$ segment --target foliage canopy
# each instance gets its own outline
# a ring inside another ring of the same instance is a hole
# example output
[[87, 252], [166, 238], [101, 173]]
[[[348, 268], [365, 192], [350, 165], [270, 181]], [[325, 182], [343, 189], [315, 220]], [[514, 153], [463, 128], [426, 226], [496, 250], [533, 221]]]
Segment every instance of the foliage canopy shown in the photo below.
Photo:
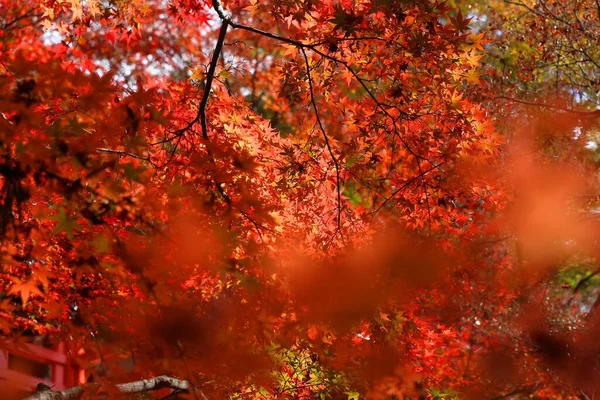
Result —
[[0, 0], [0, 329], [7, 346], [17, 346], [34, 336], [69, 342], [74, 359], [96, 383], [93, 390], [111, 393], [115, 383], [168, 375], [188, 381], [190, 398], [268, 399], [273, 398], [370, 399], [409, 398], [593, 398], [598, 389], [598, 248], [598, 111], [600, 9], [593, 0], [437, 1], [342, 0], [278, 1], [234, 0]]

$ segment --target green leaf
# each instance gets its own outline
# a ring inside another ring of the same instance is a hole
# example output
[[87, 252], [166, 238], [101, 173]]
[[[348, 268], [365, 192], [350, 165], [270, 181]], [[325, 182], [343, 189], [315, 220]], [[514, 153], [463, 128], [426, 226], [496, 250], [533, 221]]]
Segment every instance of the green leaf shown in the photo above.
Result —
[[97, 236], [93, 242], [93, 244], [96, 250], [96, 253], [100, 254], [103, 253], [108, 253], [110, 249], [110, 243], [107, 237], [102, 234]]
[[140, 175], [143, 170], [142, 168], [136, 168], [132, 163], [128, 163], [123, 166], [123, 168], [124, 172], [127, 179], [140, 183], [144, 183], [143, 182], [141, 178]]
[[349, 168], [353, 166], [356, 162], [360, 160], [361, 156], [359, 154], [355, 154], [349, 156], [346, 162], [346, 167]]
[[356, 191], [356, 185], [352, 182], [347, 182], [344, 189], [343, 193], [349, 200], [352, 204], [356, 206], [361, 204], [363, 199], [362, 198], [360, 194]]
[[346, 392], [344, 393], [348, 396], [348, 400], [359, 400], [360, 396], [361, 395], [357, 392], [352, 391], [350, 392]]
[[162, 125], [166, 125], [168, 121], [164, 114], [161, 111], [153, 109], [150, 112], [151, 119], [157, 122]]
[[68, 121], [68, 128], [69, 128], [68, 132], [70, 135], [79, 136], [84, 133], [86, 133], [86, 128], [87, 126], [81, 123], [77, 117], [73, 117], [75, 118], [70, 118]]
[[57, 215], [50, 217], [50, 219], [58, 222], [54, 229], [54, 233], [65, 232], [69, 239], [73, 239], [73, 231], [76, 225], [77, 224], [75, 220], [70, 218], [68, 214], [66, 213], [64, 208], [61, 207], [59, 212]]

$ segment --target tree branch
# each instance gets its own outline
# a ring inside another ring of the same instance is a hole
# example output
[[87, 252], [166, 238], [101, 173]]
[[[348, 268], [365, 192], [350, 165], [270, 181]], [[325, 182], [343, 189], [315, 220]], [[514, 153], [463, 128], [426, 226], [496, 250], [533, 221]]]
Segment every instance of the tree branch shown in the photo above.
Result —
[[206, 76], [203, 94], [199, 105], [197, 114], [195, 118], [189, 122], [182, 128], [175, 131], [173, 137], [167, 140], [154, 143], [158, 144], [179, 138], [191, 129], [199, 120], [201, 125], [202, 135], [204, 139], [208, 139], [207, 123], [206, 118], [206, 109], [210, 95], [212, 84], [220, 56], [226, 37], [228, 27], [233, 26], [229, 17], [225, 14], [219, 1], [217, 0], [213, 0], [213, 6], [222, 21], [217, 41], [214, 48], [211, 60]]
[[600, 273], [600, 268], [598, 268], [580, 280], [573, 289], [573, 294], [575, 294], [579, 292], [583, 285], [584, 285], [594, 277]]
[[375, 214], [382, 208], [400, 192], [405, 189], [414, 182], [422, 178], [430, 172], [438, 168], [444, 164], [444, 162], [441, 162], [424, 171], [421, 170], [419, 174], [408, 180], [404, 184], [398, 188], [380, 204], [378, 208], [371, 212], [371, 214]]
[[305, 62], [307, 75], [308, 79], [310, 99], [312, 105], [315, 113], [316, 120], [324, 139], [327, 150], [333, 161], [335, 169], [336, 175], [337, 201], [337, 229], [341, 234], [341, 213], [342, 209], [341, 198], [341, 192], [340, 169], [338, 161], [334, 154], [328, 137], [321, 120], [314, 96], [314, 91], [309, 62], [305, 51], [302, 47], [301, 49]]
[[210, 65], [207, 73], [205, 86], [203, 94], [195, 121], [200, 120], [201, 124], [202, 134], [206, 140], [208, 137], [206, 115], [206, 109], [211, 89], [212, 83], [220, 55], [225, 39], [229, 23], [227, 20], [223, 20], [219, 33], [218, 39], [214, 49]]
[[508, 101], [530, 106], [555, 110], [567, 113], [581, 117], [587, 119], [592, 119], [600, 117], [600, 110], [590, 111], [579, 111], [566, 108], [549, 104], [533, 102], [504, 96], [496, 96], [495, 99]]
[[[189, 391], [193, 386], [187, 381], [174, 378], [164, 375], [156, 377], [133, 382], [117, 384], [113, 387], [120, 393], [125, 395], [141, 393], [166, 388], [170, 388], [179, 391]], [[95, 383], [88, 384], [74, 387], [60, 391], [55, 391], [47, 390], [36, 393], [23, 400], [73, 400], [78, 399], [83, 396], [86, 392], [92, 391], [99, 388], [101, 384]], [[202, 398], [206, 399], [205, 395], [201, 394]]]
[[116, 154], [120, 156], [126, 156], [141, 160], [148, 161], [150, 161], [148, 157], [141, 156], [130, 152], [119, 150], [107, 148], [96, 148], [96, 151], [104, 153], [109, 153]]
[[[303, 50], [307, 49], [314, 52], [323, 58], [327, 59], [337, 64], [343, 65], [352, 75], [365, 91], [370, 98], [374, 101], [376, 110], [381, 109], [384, 115], [391, 119], [395, 126], [395, 119], [387, 108], [396, 108], [400, 114], [406, 116], [406, 113], [392, 105], [381, 102], [355, 70], [347, 61], [330, 55], [320, 50], [318, 47], [322, 43], [307, 43], [259, 29], [250, 26], [237, 23], [233, 21], [231, 16], [224, 11], [219, 0], [213, 0], [213, 6], [223, 23], [226, 23], [234, 29], [238, 29], [247, 31], [285, 43], [295, 46], [299, 49]], [[415, 152], [402, 136], [397, 134], [399, 139], [407, 150], [417, 159], [426, 159]]]
[[499, 400], [504, 399], [521, 394], [527, 395], [535, 393], [540, 387], [541, 386], [538, 382], [538, 384], [526, 385], [515, 389], [507, 393], [494, 397], [493, 400]]

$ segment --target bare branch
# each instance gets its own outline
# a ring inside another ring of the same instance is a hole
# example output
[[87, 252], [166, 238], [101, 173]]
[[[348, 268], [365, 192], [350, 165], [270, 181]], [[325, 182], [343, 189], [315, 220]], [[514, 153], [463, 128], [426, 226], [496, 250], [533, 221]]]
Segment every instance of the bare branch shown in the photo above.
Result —
[[[187, 380], [181, 380], [164, 375], [156, 377], [128, 383], [116, 384], [114, 387], [118, 392], [125, 395], [141, 393], [166, 388], [170, 388], [179, 391], [189, 391], [193, 387]], [[23, 400], [73, 400], [78, 399], [87, 392], [92, 392], [101, 386], [97, 383], [93, 383], [74, 387], [60, 391], [55, 391], [47, 390], [36, 393]]]
[[509, 398], [518, 395], [522, 394], [525, 395], [529, 395], [534, 393], [540, 388], [541, 384], [537, 383], [536, 384], [528, 385], [523, 386], [515, 389], [507, 393], [494, 397], [493, 400], [499, 400]]
[[148, 157], [141, 156], [133, 153], [121, 150], [112, 149], [108, 148], [96, 148], [96, 151], [105, 153], [109, 153], [116, 154], [120, 156], [126, 156], [138, 159], [140, 160], [149, 161]]

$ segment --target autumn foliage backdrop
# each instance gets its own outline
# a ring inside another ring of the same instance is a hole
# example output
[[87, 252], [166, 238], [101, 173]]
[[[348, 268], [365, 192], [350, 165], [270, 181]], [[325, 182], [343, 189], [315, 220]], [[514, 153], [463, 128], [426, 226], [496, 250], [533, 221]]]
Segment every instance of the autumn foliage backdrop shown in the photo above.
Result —
[[[203, 399], [455, 399], [529, 398], [592, 399], [600, 389], [600, 318], [599, 167], [600, 7], [595, 0], [395, 0], [0, 0], [0, 329], [5, 349], [41, 336], [70, 344], [71, 356], [86, 373], [88, 396], [117, 396], [114, 384], [165, 375], [188, 381], [191, 389], [172, 396]], [[170, 389], [146, 395], [165, 396]]]

